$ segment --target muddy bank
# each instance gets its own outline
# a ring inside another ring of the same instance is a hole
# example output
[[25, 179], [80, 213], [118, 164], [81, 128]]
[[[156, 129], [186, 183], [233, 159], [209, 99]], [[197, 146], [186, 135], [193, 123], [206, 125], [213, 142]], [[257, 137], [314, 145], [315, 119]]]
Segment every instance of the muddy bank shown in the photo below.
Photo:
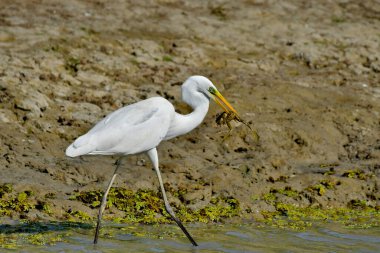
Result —
[[[281, 203], [301, 207], [379, 209], [380, 137], [380, 5], [375, 1], [321, 1], [310, 3], [306, 1], [249, 1], [206, 3], [202, 1], [152, 1], [136, 4], [126, 1], [37, 1], [1, 1], [0, 6], [0, 155], [0, 179], [2, 203], [1, 215], [29, 219], [67, 219], [79, 211], [94, 217], [96, 212], [90, 202], [83, 203], [76, 196], [81, 193], [104, 189], [111, 173], [115, 157], [87, 157], [71, 159], [64, 156], [64, 150], [75, 138], [84, 133], [103, 116], [120, 107], [153, 96], [163, 96], [173, 103], [179, 112], [187, 113], [190, 109], [180, 101], [180, 84], [190, 75], [199, 74], [209, 77], [258, 133], [261, 141], [256, 141], [244, 125], [236, 123], [230, 136], [224, 139], [229, 128], [217, 126], [215, 116], [219, 110], [214, 104], [203, 123], [191, 133], [161, 144], [159, 148], [160, 163], [170, 200], [179, 208], [184, 206], [195, 212], [220, 203], [226, 208], [237, 207], [240, 214], [257, 219], [265, 218], [268, 212], [281, 212]], [[114, 186], [158, 192], [158, 183], [147, 157], [141, 155], [125, 158], [123, 171]], [[115, 216], [124, 217], [124, 212], [114, 207], [109, 212]]]

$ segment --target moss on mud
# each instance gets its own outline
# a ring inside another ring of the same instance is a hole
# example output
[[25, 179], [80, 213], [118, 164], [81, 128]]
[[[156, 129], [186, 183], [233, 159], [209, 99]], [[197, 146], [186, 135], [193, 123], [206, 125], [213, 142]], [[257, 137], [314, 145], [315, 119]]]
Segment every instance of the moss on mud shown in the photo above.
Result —
[[299, 230], [303, 230], [317, 222], [337, 222], [342, 224], [347, 227], [354, 228], [362, 228], [379, 227], [380, 213], [376, 208], [369, 207], [361, 208], [339, 208], [323, 209], [316, 207], [308, 207], [302, 208], [289, 204], [285, 204], [280, 202], [275, 205], [276, 211], [273, 212], [263, 211], [261, 213], [265, 219], [261, 220], [261, 221], [268, 225], [283, 228], [289, 228]]
[[[369, 206], [364, 200], [350, 200], [346, 208], [321, 208], [317, 206], [300, 207], [295, 204], [283, 203], [281, 196], [297, 199], [305, 192], [299, 192], [290, 187], [276, 188], [272, 188], [260, 197], [253, 198], [253, 201], [263, 200], [268, 204], [274, 207], [276, 211], [261, 211], [262, 217], [259, 222], [280, 227], [287, 227], [299, 229], [312, 225], [313, 221], [336, 221], [341, 222], [351, 227], [369, 227], [378, 226], [380, 214], [378, 207]], [[169, 223], [171, 219], [165, 208], [161, 197], [158, 192], [150, 190], [139, 190], [135, 192], [129, 189], [118, 187], [110, 190], [106, 207], [105, 218], [114, 222], [155, 224], [160, 223]], [[27, 190], [20, 192], [14, 192], [11, 184], [2, 184], [0, 188], [0, 216], [7, 216], [14, 217], [18, 215], [25, 218], [24, 214], [34, 209], [40, 211], [53, 218], [64, 219], [70, 221], [91, 222], [97, 217], [82, 210], [69, 209], [65, 211], [62, 217], [56, 216], [52, 209], [52, 204], [45, 198], [38, 199], [31, 190]], [[211, 199], [209, 204], [199, 209], [190, 209], [180, 202], [172, 203], [178, 217], [184, 222], [219, 222], [229, 218], [243, 216], [239, 201], [233, 197], [218, 196]], [[103, 192], [99, 190], [76, 193], [70, 197], [70, 201], [79, 201], [93, 209], [99, 207]], [[305, 189], [305, 191], [314, 191], [321, 197], [326, 191], [334, 188], [336, 183], [325, 180], [315, 185]], [[181, 196], [185, 190], [179, 189], [177, 193], [172, 189], [172, 196]]]
[[[120, 217], [112, 219], [115, 221], [121, 222], [156, 223], [165, 223], [170, 221], [170, 216], [166, 211], [163, 201], [157, 192], [150, 190], [139, 190], [135, 192], [128, 189], [117, 187], [119, 188], [111, 188], [108, 198], [106, 207], [109, 208], [113, 207], [125, 213], [125, 216], [121, 218]], [[182, 221], [186, 222], [192, 222], [196, 221], [201, 222], [219, 221], [224, 218], [229, 218], [240, 215], [240, 206], [238, 200], [232, 197], [217, 197], [210, 200], [211, 205], [205, 207], [198, 210], [191, 210], [182, 205], [173, 205], [173, 207], [177, 209], [177, 214]], [[71, 199], [80, 201], [92, 208], [100, 207], [100, 202], [103, 194], [100, 190], [94, 191], [82, 192], [73, 196]], [[178, 191], [177, 195], [181, 195], [182, 193]]]
[[35, 204], [30, 201], [29, 197], [33, 195], [33, 192], [28, 190], [17, 193], [12, 193], [12, 186], [8, 184], [3, 184], [5, 185], [0, 186], [0, 197], [1, 195], [0, 204], [0, 216], [4, 216], [5, 215], [9, 216], [14, 212], [20, 213], [24, 212], [28, 212], [31, 209], [35, 208]]
[[41, 246], [46, 245], [53, 245], [59, 242], [64, 242], [66, 237], [67, 237], [71, 234], [70, 229], [90, 229], [93, 227], [82, 223], [72, 222], [60, 222], [54, 221], [46, 222], [34, 222], [22, 220], [11, 225], [9, 224], [4, 224], [0, 226], [0, 249], [19, 249], [24, 248], [26, 244]]
[[[380, 224], [380, 214], [378, 206], [369, 206], [367, 202], [363, 200], [351, 200], [345, 208], [322, 208], [317, 205], [312, 205], [304, 207], [301, 207], [296, 204], [292, 204], [281, 202], [276, 194], [280, 194], [294, 198], [292, 199], [300, 198], [304, 192], [298, 192], [289, 188], [289, 189], [283, 188], [285, 189], [271, 189], [269, 193], [263, 194], [258, 200], [263, 200], [274, 207], [275, 211], [262, 210], [261, 213], [263, 218], [259, 220], [270, 226], [275, 226], [281, 228], [289, 228], [298, 230], [302, 230], [313, 225], [315, 222], [338, 222], [350, 228], [363, 228], [378, 227]], [[305, 191], [315, 192], [319, 196], [325, 195], [326, 191], [334, 189], [336, 183], [328, 180], [323, 180], [315, 185], [310, 186], [305, 189]]]
[[[259, 197], [251, 198], [255, 201], [263, 200], [274, 207], [274, 211], [261, 210], [262, 218], [255, 221], [259, 224], [286, 229], [304, 230], [316, 223], [325, 222], [338, 222], [349, 228], [370, 228], [379, 226], [380, 214], [379, 208], [368, 206], [364, 200], [353, 200], [349, 202], [346, 208], [321, 208], [317, 206], [300, 207], [294, 204], [285, 203], [281, 202], [281, 196], [294, 199], [299, 198], [302, 193], [289, 187], [273, 189]], [[117, 187], [110, 190], [107, 207], [104, 218], [113, 222], [135, 224], [140, 223], [151, 224], [170, 223], [170, 217], [165, 210], [164, 204], [159, 193], [151, 190], [139, 190], [135, 192], [129, 189]], [[67, 233], [53, 233], [55, 229], [49, 229], [55, 226], [60, 229], [65, 228], [76, 228], [78, 224], [84, 224], [88, 229], [93, 227], [96, 217], [82, 210], [76, 210], [68, 209], [60, 219], [65, 218], [68, 222], [51, 226], [25, 221], [25, 227], [18, 230], [11, 226], [1, 225], [0, 242], [1, 248], [13, 249], [19, 247], [21, 241], [36, 245], [50, 245], [63, 240]], [[214, 222], [219, 222], [229, 218], [238, 217], [248, 217], [243, 215], [239, 202], [236, 198], [219, 196], [211, 199], [209, 205], [196, 210], [190, 209], [180, 202], [172, 203], [178, 217], [184, 222], [199, 222], [203, 223]], [[0, 216], [13, 216], [17, 214], [27, 213], [33, 209], [43, 212], [52, 218], [56, 218], [46, 197], [37, 198], [32, 191], [15, 192], [10, 184], [0, 185]], [[81, 202], [91, 208], [98, 208], [103, 194], [100, 190], [74, 193], [70, 198], [71, 201]], [[325, 190], [335, 188], [335, 183], [325, 180], [318, 183]], [[177, 193], [172, 189], [173, 196], [181, 196], [185, 190], [179, 189]], [[310, 190], [319, 190], [318, 195], [323, 194], [320, 188], [315, 187]]]

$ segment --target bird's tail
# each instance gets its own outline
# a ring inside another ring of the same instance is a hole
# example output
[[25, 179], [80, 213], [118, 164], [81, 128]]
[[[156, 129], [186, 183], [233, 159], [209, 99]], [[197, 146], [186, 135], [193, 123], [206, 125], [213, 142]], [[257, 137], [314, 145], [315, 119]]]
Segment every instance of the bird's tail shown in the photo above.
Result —
[[94, 152], [94, 146], [87, 140], [89, 140], [88, 136], [85, 135], [80, 137], [77, 140], [68, 147], [67, 148], [65, 152], [67, 157], [68, 156], [71, 157], [75, 157], [91, 153], [93, 150]]

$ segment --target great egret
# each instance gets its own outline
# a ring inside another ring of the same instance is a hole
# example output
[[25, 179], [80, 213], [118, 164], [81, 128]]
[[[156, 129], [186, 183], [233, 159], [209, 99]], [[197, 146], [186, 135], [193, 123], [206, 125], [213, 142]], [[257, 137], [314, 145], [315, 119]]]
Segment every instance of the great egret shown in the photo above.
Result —
[[193, 245], [198, 246], [195, 241], [175, 215], [167, 199], [160, 172], [157, 152], [156, 148], [161, 142], [189, 132], [201, 123], [208, 111], [210, 98], [219, 104], [225, 112], [237, 114], [236, 110], [229, 103], [221, 94], [210, 80], [202, 76], [191, 76], [182, 84], [182, 99], [194, 109], [190, 114], [184, 115], [176, 113], [172, 103], [161, 97], [153, 97], [121, 108], [110, 114], [98, 123], [87, 133], [76, 139], [66, 150], [66, 155], [70, 157], [75, 157], [83, 155], [121, 155], [116, 164], [116, 168], [103, 196], [98, 215], [97, 225], [93, 244], [97, 244], [102, 215], [106, 205], [107, 196], [116, 176], [121, 163], [121, 157], [128, 155], [146, 152], [152, 163], [157, 174], [161, 191], [163, 196], [166, 210], [182, 230]]

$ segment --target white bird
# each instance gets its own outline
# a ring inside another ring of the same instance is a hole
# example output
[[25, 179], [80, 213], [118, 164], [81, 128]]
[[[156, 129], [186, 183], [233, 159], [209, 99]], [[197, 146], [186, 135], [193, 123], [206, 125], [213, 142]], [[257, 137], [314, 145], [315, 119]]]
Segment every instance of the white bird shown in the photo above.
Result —
[[163, 196], [166, 210], [182, 230], [193, 245], [198, 246], [195, 241], [175, 215], [167, 199], [160, 172], [157, 152], [156, 148], [161, 142], [189, 132], [196, 127], [202, 122], [208, 111], [210, 98], [216, 102], [228, 113], [234, 112], [237, 116], [236, 110], [225, 99], [210, 80], [202, 76], [191, 76], [182, 84], [182, 99], [194, 109], [190, 114], [184, 115], [175, 112], [173, 105], [167, 100], [161, 97], [153, 97], [121, 108], [111, 113], [98, 123], [87, 133], [76, 139], [66, 150], [66, 155], [70, 157], [75, 157], [83, 155], [121, 155], [116, 164], [116, 168], [105, 192], [103, 196], [98, 216], [96, 232], [95, 233], [94, 244], [97, 244], [102, 214], [106, 205], [107, 196], [119, 169], [121, 158], [127, 155], [136, 154], [146, 152], [152, 163], [157, 174], [161, 191]]

